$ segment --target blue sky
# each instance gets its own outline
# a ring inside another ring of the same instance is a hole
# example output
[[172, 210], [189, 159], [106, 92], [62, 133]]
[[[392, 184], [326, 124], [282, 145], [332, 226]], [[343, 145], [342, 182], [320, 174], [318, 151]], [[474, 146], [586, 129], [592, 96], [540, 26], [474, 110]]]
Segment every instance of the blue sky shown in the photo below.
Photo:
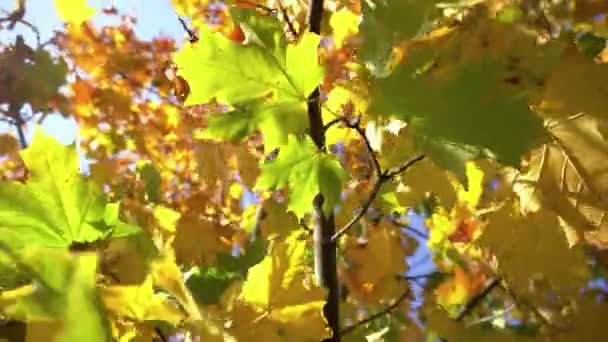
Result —
[[[159, 35], [170, 36], [180, 41], [183, 40], [184, 33], [178, 21], [170, 0], [87, 0], [88, 4], [96, 8], [98, 12], [93, 19], [94, 23], [99, 26], [116, 23], [120, 20], [114, 16], [110, 17], [102, 14], [101, 9], [114, 3], [121, 13], [133, 14], [137, 17], [136, 32], [139, 37], [146, 39]], [[63, 24], [58, 16], [54, 6], [54, 0], [26, 0], [26, 20], [38, 27], [43, 42], [53, 36], [53, 31], [62, 29]], [[59, 115], [49, 115], [43, 123], [43, 128], [65, 144], [69, 144], [75, 140], [77, 132], [77, 126], [73, 119], [66, 119]], [[35, 36], [30, 29], [19, 24], [13, 31], [0, 31], [0, 42], [4, 44], [14, 41], [16, 35], [21, 34], [31, 46], [36, 46]], [[13, 5], [11, 0], [1, 0], [0, 5], [0, 10], [11, 11]], [[0, 122], [0, 133], [15, 129]], [[27, 127], [27, 134], [30, 138], [34, 127]]]

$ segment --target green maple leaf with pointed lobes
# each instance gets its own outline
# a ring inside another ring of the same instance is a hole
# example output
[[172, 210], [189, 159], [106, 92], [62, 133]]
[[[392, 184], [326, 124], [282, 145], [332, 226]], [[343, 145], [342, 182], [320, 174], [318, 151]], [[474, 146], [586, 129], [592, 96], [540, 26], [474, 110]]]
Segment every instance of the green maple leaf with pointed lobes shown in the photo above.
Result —
[[[522, 154], [543, 141], [545, 134], [541, 119], [531, 112], [529, 105], [532, 100], [533, 86], [529, 84], [530, 79], [542, 75], [543, 64], [548, 65], [559, 50], [550, 46], [541, 51], [532, 44], [532, 40], [521, 34], [509, 31], [509, 26], [489, 25], [483, 28], [491, 31], [497, 36], [493, 39], [506, 41], [507, 47], [499, 44], [484, 46], [484, 41], [473, 32], [455, 32], [445, 44], [432, 42], [424, 43], [413, 49], [404, 64], [395, 69], [391, 75], [385, 78], [377, 78], [372, 81], [370, 111], [396, 117], [408, 122], [420, 148], [424, 149], [435, 161], [462, 176], [462, 161], [483, 157], [492, 157], [504, 164], [518, 167]], [[523, 61], [513, 69], [511, 64], [513, 59]], [[502, 36], [510, 32], [514, 39]]]
[[[66, 250], [39, 248], [29, 246], [15, 253], [22, 265], [27, 266], [29, 272], [35, 279], [37, 283], [24, 286], [14, 291], [15, 296], [12, 302], [5, 302], [1, 311], [13, 318], [28, 321], [28, 323], [45, 322], [58, 327], [54, 341], [108, 341], [110, 337], [110, 329], [96, 289], [96, 280], [97, 256], [93, 253], [72, 254]], [[34, 324], [32, 329], [36, 330], [38, 326]], [[43, 324], [42, 329], [46, 329]]]
[[0, 240], [13, 247], [29, 244], [51, 247], [68, 247], [74, 243], [86, 243], [109, 237], [122, 237], [135, 234], [140, 231], [138, 227], [119, 221], [119, 204], [106, 202], [105, 195], [97, 185], [87, 180], [80, 174], [78, 157], [75, 146], [62, 146], [56, 140], [37, 129], [31, 146], [21, 152], [22, 158], [31, 174], [26, 184], [15, 182], [4, 182], [0, 184]]
[[346, 174], [336, 157], [320, 152], [309, 136], [298, 138], [290, 135], [286, 146], [282, 146], [276, 159], [261, 165], [261, 173], [254, 188], [259, 190], [278, 189], [289, 184], [289, 201], [288, 210], [293, 212], [299, 219], [312, 209], [312, 202], [319, 192], [324, 197], [324, 212], [330, 212], [339, 201], [341, 190], [346, 178]]
[[286, 142], [289, 134], [304, 133], [308, 127], [306, 107], [308, 95], [316, 88], [323, 78], [323, 71], [318, 63], [317, 48], [321, 37], [313, 33], [306, 33], [297, 44], [288, 44], [273, 31], [276, 25], [272, 20], [254, 20], [252, 16], [239, 11], [239, 17], [246, 23], [251, 42], [245, 45], [234, 43], [223, 36], [203, 27], [200, 34], [200, 42], [193, 45], [187, 45], [175, 55], [175, 61], [179, 67], [179, 74], [189, 83], [191, 92], [185, 103], [190, 105], [207, 103], [212, 100], [227, 104], [235, 108], [231, 112], [220, 114], [211, 118], [205, 136], [210, 139], [235, 141], [243, 138], [257, 130], [263, 133], [265, 140], [265, 150], [269, 151]]

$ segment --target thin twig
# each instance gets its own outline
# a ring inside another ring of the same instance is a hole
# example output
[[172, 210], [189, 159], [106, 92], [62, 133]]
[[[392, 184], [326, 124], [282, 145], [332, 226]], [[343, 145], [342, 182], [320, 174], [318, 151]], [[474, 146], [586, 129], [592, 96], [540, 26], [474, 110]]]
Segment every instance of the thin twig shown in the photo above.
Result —
[[554, 325], [533, 305], [527, 302], [523, 302], [508, 286], [507, 284], [501, 284], [500, 288], [504, 290], [513, 300], [520, 309], [527, 307], [542, 323], [548, 327], [554, 327]]
[[408, 225], [406, 225], [402, 228], [417, 236], [422, 239], [428, 240], [429, 238], [428, 234], [427, 234], [416, 229]]
[[377, 319], [385, 315], [390, 313], [391, 311], [395, 309], [408, 297], [409, 291], [405, 291], [394, 303], [388, 306], [383, 310], [372, 315], [365, 319], [359, 321], [347, 327], [340, 332], [340, 336], [343, 336], [354, 331], [356, 329], [361, 326]]
[[418, 162], [423, 160], [425, 157], [424, 155], [420, 155], [418, 156], [413, 158], [404, 163], [403, 165], [393, 170], [389, 170], [387, 173], [387, 177], [391, 178], [405, 171], [411, 167], [413, 165]]
[[[360, 124], [360, 117], [358, 117], [351, 122], [345, 121], [348, 127], [353, 129], [360, 135], [366, 146], [368, 152], [373, 163], [376, 173], [379, 178], [381, 177], [383, 173], [380, 164], [376, 155], [367, 136], [362, 128]], [[391, 176], [387, 176], [390, 178]]]
[[190, 29], [184, 20], [184, 19], [179, 16], [178, 15], [178, 19], [181, 24], [182, 28], [186, 31], [189, 37], [189, 42], [191, 43], [195, 43], [199, 41], [199, 39], [196, 35], [193, 30]]
[[458, 314], [455, 321], [460, 321], [474, 309], [493, 289], [500, 284], [501, 278], [496, 277], [489, 280], [486, 284], [485, 289], [472, 298]]
[[436, 272], [431, 272], [423, 274], [418, 274], [409, 276], [407, 275], [399, 275], [400, 280], [401, 279], [410, 281], [411, 280], [424, 279], [438, 275], [444, 274], [442, 272], [438, 272], [434, 271]]
[[378, 177], [371, 193], [359, 212], [343, 227], [338, 230], [332, 237], [332, 241], [335, 241], [339, 238], [355, 225], [365, 214], [375, 199], [382, 185], [384, 184], [400, 173], [405, 171], [416, 163], [424, 159], [425, 155], [420, 155], [413, 158], [394, 170], [385, 172], [381, 170], [378, 162], [374, 155], [368, 140], [364, 139], [369, 150], [374, 156], [373, 161], [378, 164], [376, 169], [378, 173]]
[[293, 39], [296, 39], [298, 36], [298, 32], [296, 31], [294, 26], [289, 17], [285, 8], [280, 0], [278, 0], [277, 3], [282, 16], [287, 25], [289, 31], [292, 36]]
[[333, 126], [343, 121], [343, 119], [341, 118], [337, 118], [332, 120], [331, 121], [324, 125], [324, 130], [326, 131]]
[[512, 303], [500, 312], [484, 317], [478, 319], [472, 322], [467, 323], [466, 326], [470, 327], [471, 326], [481, 324], [487, 322], [492, 321], [495, 319], [505, 315], [514, 309], [517, 306], [513, 303]]
[[394, 218], [391, 218], [389, 221], [394, 225], [398, 227], [406, 230], [416, 235], [420, 238], [424, 239], [428, 239], [429, 238], [428, 234], [419, 230], [414, 228], [408, 224], [403, 222], [400, 222]]
[[265, 11], [268, 14], [274, 14], [277, 12], [276, 9], [270, 8], [261, 4], [258, 4], [250, 1], [244, 0], [239, 0], [238, 2], [242, 4], [246, 4], [254, 8]]

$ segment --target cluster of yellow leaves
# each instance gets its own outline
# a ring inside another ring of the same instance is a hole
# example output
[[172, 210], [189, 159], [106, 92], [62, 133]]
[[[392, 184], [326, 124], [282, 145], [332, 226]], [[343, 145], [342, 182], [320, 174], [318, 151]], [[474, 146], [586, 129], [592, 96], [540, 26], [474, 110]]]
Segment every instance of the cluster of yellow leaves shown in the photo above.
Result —
[[271, 241], [267, 254], [261, 262], [249, 269], [247, 278], [241, 286], [234, 286], [232, 294], [229, 289], [224, 297], [227, 311], [232, 317], [227, 330], [239, 340], [245, 340], [251, 336], [268, 341], [313, 341], [329, 336], [323, 314], [323, 307], [325, 303], [325, 292], [322, 288], [315, 286], [307, 256], [308, 242], [307, 234], [301, 231], [295, 231], [285, 238], [277, 238]]
[[406, 273], [407, 267], [405, 259], [408, 251], [403, 235], [398, 228], [385, 221], [376, 226], [369, 226], [365, 235], [359, 238], [349, 235], [343, 242], [342, 248], [346, 262], [340, 271], [345, 282], [349, 287], [353, 299], [359, 302], [370, 303], [387, 302], [391, 299], [397, 298], [404, 291], [402, 282], [398, 276]]

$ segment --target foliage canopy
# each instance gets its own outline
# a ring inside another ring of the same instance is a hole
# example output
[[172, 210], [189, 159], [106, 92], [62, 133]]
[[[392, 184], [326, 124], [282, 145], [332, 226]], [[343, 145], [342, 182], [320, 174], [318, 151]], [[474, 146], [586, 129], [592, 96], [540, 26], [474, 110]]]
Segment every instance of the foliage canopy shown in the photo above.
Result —
[[[172, 37], [139, 38], [135, 32], [136, 18], [111, 5], [100, 10], [82, 0], [53, 2], [64, 25], [45, 43], [26, 13], [38, 2], [20, 0], [0, 23], [10, 38], [0, 42], [0, 120], [9, 128], [0, 132], [0, 338], [12, 341], [167, 341], [172, 339], [211, 341], [458, 341], [597, 340], [608, 318], [608, 221], [608, 96], [608, 2], [597, 0], [407, 0], [325, 1], [319, 26], [306, 14], [319, 0], [171, 0], [184, 29], [184, 44]], [[69, 117], [78, 122], [78, 142], [65, 147], [38, 126], [50, 115]], [[92, 22], [97, 15], [117, 18], [118, 24], [100, 27]], [[31, 30], [33, 39], [24, 39], [23, 30]], [[420, 253], [430, 259], [417, 265]]]

